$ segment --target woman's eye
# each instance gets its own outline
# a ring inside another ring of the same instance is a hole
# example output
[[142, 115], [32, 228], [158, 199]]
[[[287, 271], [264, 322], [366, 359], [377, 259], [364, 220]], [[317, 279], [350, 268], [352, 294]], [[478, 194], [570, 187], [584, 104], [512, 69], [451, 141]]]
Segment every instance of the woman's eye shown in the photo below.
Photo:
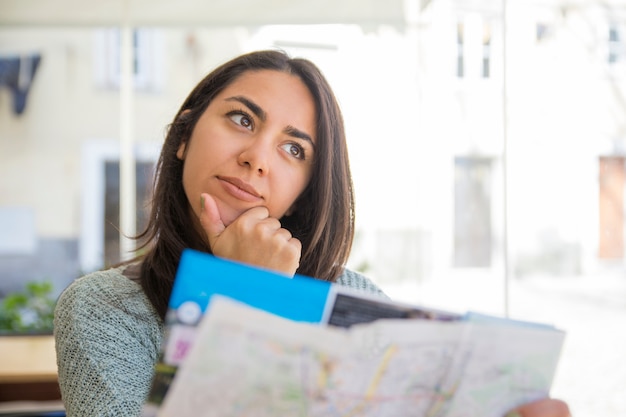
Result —
[[245, 114], [239, 113], [234, 113], [230, 115], [231, 120], [245, 128], [252, 130], [253, 124], [251, 118]]
[[288, 143], [288, 144], [283, 145], [283, 149], [289, 153], [292, 156], [299, 159], [305, 159], [305, 151], [300, 145], [292, 143]]

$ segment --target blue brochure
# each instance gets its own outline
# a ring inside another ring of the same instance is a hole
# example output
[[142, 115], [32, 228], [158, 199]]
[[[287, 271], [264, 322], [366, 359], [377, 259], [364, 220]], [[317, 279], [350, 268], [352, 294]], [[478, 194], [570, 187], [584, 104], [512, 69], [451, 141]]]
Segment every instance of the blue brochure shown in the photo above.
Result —
[[205, 312], [212, 295], [217, 294], [232, 298], [249, 305], [292, 320], [319, 323], [322, 319], [331, 286], [330, 282], [299, 276], [293, 279], [273, 272], [218, 258], [208, 254], [192, 250], [185, 250], [182, 255], [169, 305], [170, 311], [177, 310], [183, 305], [189, 306], [185, 303], [195, 303], [201, 314]]

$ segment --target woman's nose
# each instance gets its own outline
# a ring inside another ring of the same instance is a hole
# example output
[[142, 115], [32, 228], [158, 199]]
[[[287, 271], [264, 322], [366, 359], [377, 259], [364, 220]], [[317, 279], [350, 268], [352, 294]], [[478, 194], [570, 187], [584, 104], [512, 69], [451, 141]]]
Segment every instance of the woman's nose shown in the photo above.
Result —
[[270, 146], [269, 141], [260, 138], [253, 140], [255, 141], [241, 151], [238, 157], [238, 163], [243, 166], [247, 166], [258, 172], [259, 175], [266, 175], [269, 171], [269, 166]]

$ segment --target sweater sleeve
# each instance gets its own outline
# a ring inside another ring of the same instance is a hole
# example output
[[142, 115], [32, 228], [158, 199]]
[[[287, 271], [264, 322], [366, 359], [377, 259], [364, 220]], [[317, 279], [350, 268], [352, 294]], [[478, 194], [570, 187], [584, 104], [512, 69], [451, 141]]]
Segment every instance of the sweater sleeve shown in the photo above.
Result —
[[139, 416], [150, 386], [159, 349], [162, 325], [158, 317], [139, 286], [119, 273], [101, 272], [88, 275], [73, 282], [60, 296], [55, 311], [54, 327], [60, 388], [68, 417], [85, 416]]

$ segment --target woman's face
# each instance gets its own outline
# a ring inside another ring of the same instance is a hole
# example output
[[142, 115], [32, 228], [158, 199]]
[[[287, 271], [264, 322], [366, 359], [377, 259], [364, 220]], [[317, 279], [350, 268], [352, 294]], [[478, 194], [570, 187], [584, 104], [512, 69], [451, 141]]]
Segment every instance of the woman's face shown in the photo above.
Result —
[[280, 218], [290, 213], [297, 198], [303, 192], [310, 180], [315, 154], [316, 134], [315, 123], [316, 115], [313, 97], [303, 82], [296, 76], [273, 70], [246, 71], [214, 98], [199, 119], [188, 142], [181, 145], [176, 155], [179, 159], [184, 160], [183, 185], [187, 197], [195, 213], [199, 216], [201, 192], [213, 195], [225, 227], [231, 223], [244, 212], [256, 206], [263, 206], [268, 209], [271, 217]]

